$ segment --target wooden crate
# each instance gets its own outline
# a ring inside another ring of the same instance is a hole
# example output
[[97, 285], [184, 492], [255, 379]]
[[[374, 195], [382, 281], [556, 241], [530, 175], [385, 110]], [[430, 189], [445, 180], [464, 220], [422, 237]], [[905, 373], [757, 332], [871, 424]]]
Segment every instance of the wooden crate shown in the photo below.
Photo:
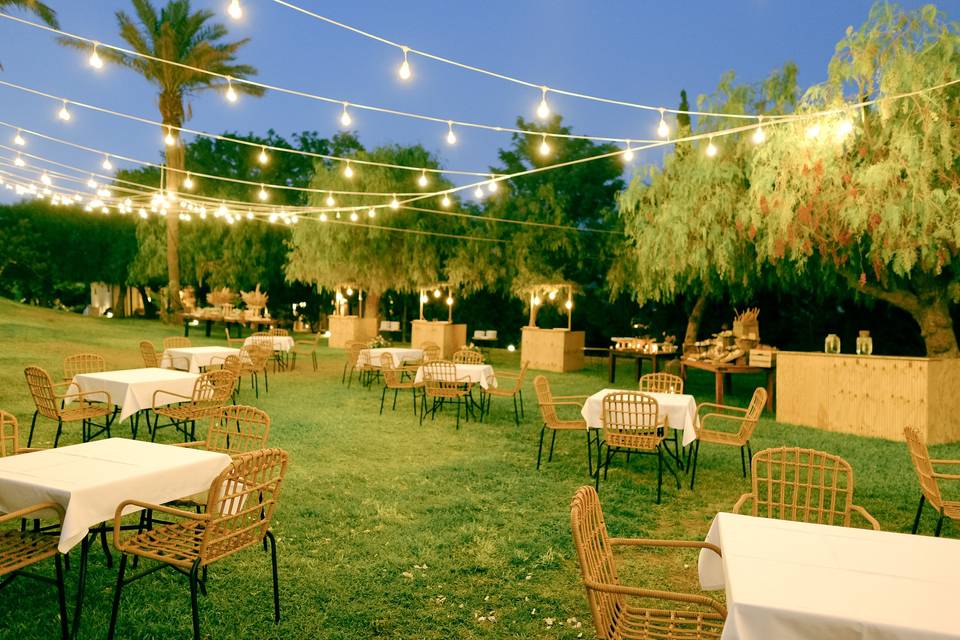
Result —
[[820, 428], [825, 430], [902, 441], [904, 426], [917, 427], [930, 444], [960, 441], [960, 395], [956, 391], [960, 382], [960, 359], [941, 359], [788, 352], [780, 351], [777, 357], [777, 421]]
[[749, 351], [748, 362], [749, 366], [770, 368], [774, 366], [776, 362], [776, 351], [759, 349], [753, 349]]

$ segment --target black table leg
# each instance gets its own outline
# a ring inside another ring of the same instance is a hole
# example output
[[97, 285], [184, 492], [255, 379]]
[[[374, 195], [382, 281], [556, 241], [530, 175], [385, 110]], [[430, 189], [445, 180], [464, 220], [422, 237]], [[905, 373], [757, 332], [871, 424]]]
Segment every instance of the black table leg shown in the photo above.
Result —
[[609, 380], [610, 383], [614, 383], [616, 374], [616, 355], [611, 351], [608, 358]]
[[205, 332], [205, 336], [209, 338], [211, 335], [211, 333], [213, 322], [212, 320], [207, 320], [206, 323]]
[[77, 592], [75, 608], [73, 619], [73, 627], [71, 637], [77, 638], [79, 631], [85, 587], [89, 548], [91, 536], [95, 536], [98, 532], [94, 531], [84, 536], [81, 546], [81, 554], [79, 570], [78, 571]]

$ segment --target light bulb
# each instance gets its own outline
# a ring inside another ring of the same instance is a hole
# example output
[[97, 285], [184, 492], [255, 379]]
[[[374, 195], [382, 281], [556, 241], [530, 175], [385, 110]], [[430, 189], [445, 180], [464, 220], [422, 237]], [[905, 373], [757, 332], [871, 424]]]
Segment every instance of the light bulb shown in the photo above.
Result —
[[253, 212], [248, 210], [247, 214], [246, 215], [247, 220], [252, 220], [254, 219], [254, 215]]
[[359, 218], [358, 214], [355, 211], [351, 213], [350, 217], [351, 221], [356, 222], [357, 222]]
[[408, 54], [409, 50], [408, 47], [402, 47], [403, 55], [403, 60], [398, 70], [398, 75], [402, 80], [406, 80], [410, 79], [412, 72], [411, 67], [408, 60]]
[[370, 208], [367, 215], [371, 219], [376, 217], [376, 213], [377, 213], [375, 208]]
[[336, 201], [333, 196], [332, 193], [328, 193], [328, 195], [325, 200], [325, 202], [326, 206], [331, 207], [335, 206], [336, 202]]
[[551, 290], [548, 295], [548, 299], [552, 301], [556, 299], [557, 293], [555, 290]]
[[541, 156], [547, 156], [550, 154], [551, 150], [550, 146], [547, 142], [545, 134], [542, 139], [541, 145], [539, 147], [539, 152]]
[[418, 179], [418, 185], [421, 187], [426, 187], [429, 183], [429, 181], [425, 172], [425, 170]]
[[15, 136], [13, 141], [15, 145], [20, 146], [25, 146], [26, 142], [22, 135], [20, 129]]
[[190, 174], [188, 173], [186, 177], [183, 182], [184, 189], [192, 190], [195, 184]]
[[26, 163], [25, 162], [19, 154], [18, 154], [14, 162], [15, 166], [20, 167], [24, 167]]
[[44, 172], [41, 177], [40, 179], [43, 184], [47, 186], [49, 186], [53, 183], [49, 175], [45, 172]]
[[475, 198], [479, 200], [483, 198], [484, 194], [482, 187], [478, 185], [475, 190], [474, 193]]
[[319, 217], [319, 220], [322, 222], [326, 222], [328, 219], [328, 217], [326, 213], [321, 213]]
[[498, 188], [498, 182], [495, 180], [491, 180], [488, 184], [488, 192], [493, 193], [497, 192]]
[[349, 103], [343, 102], [343, 109], [340, 118], [340, 122], [343, 127], [349, 127], [352, 123], [352, 118], [350, 114], [347, 109]]
[[91, 189], [96, 189], [98, 185], [92, 175], [91, 176], [86, 183], [87, 187]]
[[103, 65], [103, 61], [98, 54], [97, 49], [98, 43], [94, 43], [93, 51], [91, 55], [88, 60], [90, 66], [96, 69], [102, 69]]
[[567, 300], [564, 305], [567, 310], [573, 309], [572, 308], [573, 304], [571, 300]]
[[663, 138], [668, 138], [670, 131], [670, 129], [664, 118], [665, 111], [662, 107], [660, 110], [660, 119], [659, 124], [657, 130], [658, 135]]
[[839, 123], [836, 132], [836, 136], [838, 140], [842, 140], [853, 131], [853, 125], [852, 121], [848, 119], [845, 119]]
[[441, 292], [439, 289], [435, 289], [433, 293], [433, 294], [435, 298], [439, 298], [441, 296]]
[[354, 291], [353, 290], [352, 288], [348, 287], [346, 291], [347, 295], [348, 296], [352, 296]]
[[446, 137], [447, 144], [453, 145], [457, 143], [457, 137], [453, 130], [453, 121], [448, 121], [448, 133]]
[[532, 300], [532, 304], [535, 306], [539, 306], [541, 304], [541, 300], [539, 296], [534, 296]]
[[176, 143], [176, 139], [173, 134], [172, 126], [168, 125], [166, 134], [164, 138], [164, 142], [166, 146], [174, 146]]
[[395, 210], [399, 209], [400, 205], [400, 204], [395, 194], [389, 204], [390, 208], [394, 210]]
[[625, 149], [622, 154], [623, 161], [628, 163], [633, 161], [634, 157], [634, 153], [632, 149], [629, 145], [630, 145], [629, 141], [625, 143], [627, 145]]
[[242, 18], [243, 14], [243, 10], [240, 4], [239, 0], [231, 0], [228, 6], [228, 13], [233, 20], [238, 20]]
[[110, 155], [106, 155], [101, 165], [104, 170], [109, 171], [114, 168], [109, 156]]
[[706, 148], [706, 155], [711, 158], [716, 156], [718, 152], [717, 147], [713, 144], [712, 139], [708, 142], [708, 146]]
[[72, 117], [68, 109], [68, 101], [64, 100], [61, 108], [58, 113], [58, 118], [64, 121], [69, 121]]
[[453, 298], [448, 296], [445, 301], [448, 306], [452, 306], [454, 301], [454, 299]]
[[814, 139], [818, 137], [821, 129], [819, 123], [814, 123], [813, 125], [809, 126], [806, 130], [805, 134], [808, 139]]
[[451, 203], [451, 201], [448, 195], [446, 194], [445, 193], [441, 201], [441, 205], [444, 207], [449, 207]]
[[758, 126], [754, 132], [752, 137], [752, 141], [756, 144], [762, 144], [766, 139], [766, 135], [762, 127], [763, 126]]
[[338, 209], [335, 213], [335, 218], [339, 220], [340, 218], [341, 220], [341, 214], [339, 210]]
[[264, 165], [268, 164], [269, 160], [269, 155], [268, 155], [265, 147], [262, 147], [260, 152], [258, 155], [258, 160], [259, 164]]
[[215, 212], [215, 217], [222, 217], [226, 216], [229, 212], [227, 208], [222, 202]]
[[228, 87], [225, 96], [229, 102], [234, 103], [238, 101], [238, 95], [233, 87], [231, 79], [227, 77]]
[[429, 301], [429, 297], [425, 294], [422, 294], [420, 297], [420, 302], [425, 303]]
[[268, 218], [268, 219], [270, 223], [274, 223], [277, 221], [278, 217], [276, 213], [275, 212], [271, 212], [271, 213]]
[[538, 117], [543, 120], [547, 119], [550, 115], [551, 111], [548, 104], [546, 99], [548, 88], [545, 86], [541, 88], [542, 94], [541, 100], [539, 104], [536, 112]]
[[351, 163], [347, 162], [343, 172], [344, 178], [351, 179], [354, 175], [354, 171], [352, 168]]
[[265, 189], [263, 185], [261, 185], [261, 187], [258, 193], [258, 196], [261, 201], [265, 201], [269, 199], [269, 194]]

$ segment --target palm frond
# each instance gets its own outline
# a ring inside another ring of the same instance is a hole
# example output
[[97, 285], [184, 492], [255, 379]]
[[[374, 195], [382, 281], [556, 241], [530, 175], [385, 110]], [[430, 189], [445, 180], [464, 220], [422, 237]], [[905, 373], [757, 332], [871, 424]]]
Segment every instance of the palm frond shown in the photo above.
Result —
[[45, 23], [54, 28], [59, 28], [59, 24], [56, 16], [56, 12], [49, 6], [44, 3], [37, 0], [0, 0], [0, 9], [10, 7], [14, 7], [34, 13], [38, 17]]

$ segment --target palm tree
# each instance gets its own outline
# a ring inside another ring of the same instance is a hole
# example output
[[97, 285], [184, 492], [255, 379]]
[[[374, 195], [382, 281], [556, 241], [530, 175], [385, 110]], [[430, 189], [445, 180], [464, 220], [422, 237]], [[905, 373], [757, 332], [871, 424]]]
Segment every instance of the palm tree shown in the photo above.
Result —
[[[232, 42], [223, 42], [228, 30], [223, 24], [209, 22], [215, 14], [207, 10], [191, 11], [190, 0], [171, 0], [158, 12], [149, 0], [131, 0], [139, 23], [122, 10], [116, 13], [120, 36], [137, 53], [205, 70], [217, 76], [103, 48], [97, 52], [102, 59], [133, 69], [159, 89], [159, 107], [164, 127], [163, 135], [172, 132], [174, 144], [166, 147], [166, 190], [172, 194], [178, 192], [185, 161], [184, 149], [177, 130], [192, 113], [189, 100], [195, 93], [228, 89], [229, 78], [238, 79], [257, 74], [253, 66], [235, 63], [237, 51], [249, 42], [248, 38]], [[179, 219], [177, 215], [166, 215], [168, 286], [168, 307], [172, 310], [180, 310]], [[242, 83], [232, 84], [234, 92], [260, 96], [264, 90]], [[82, 49], [91, 49], [89, 44], [63, 38], [60, 43]]]
[[0, 9], [5, 10], [10, 7], [18, 8], [31, 12], [35, 14], [48, 25], [55, 28], [60, 28], [56, 17], [56, 13], [52, 8], [45, 4], [36, 0], [0, 0]]

